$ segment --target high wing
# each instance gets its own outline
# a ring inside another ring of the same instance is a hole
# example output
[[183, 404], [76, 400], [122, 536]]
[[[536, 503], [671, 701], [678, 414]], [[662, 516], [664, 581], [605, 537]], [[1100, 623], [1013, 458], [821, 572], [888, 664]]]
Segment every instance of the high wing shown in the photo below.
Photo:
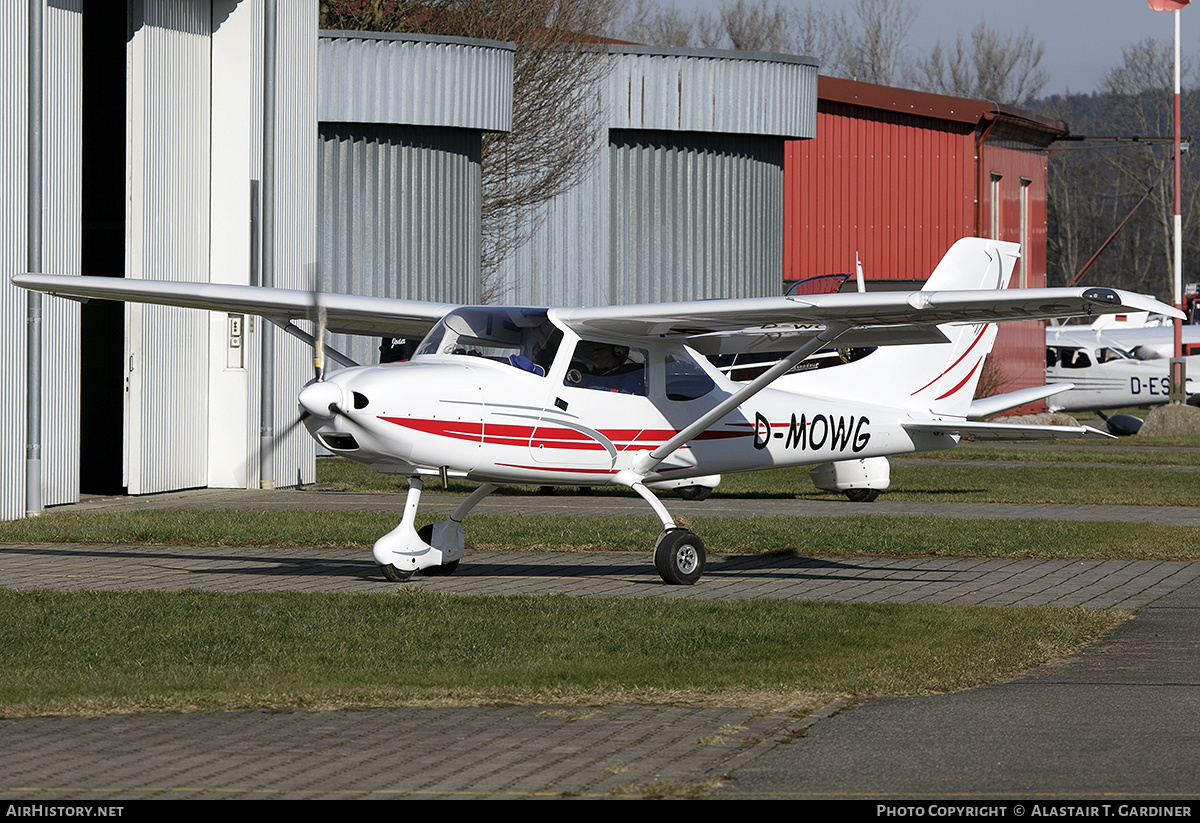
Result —
[[[619, 338], [680, 338], [705, 355], [755, 350], [793, 351], [831, 326], [847, 327], [836, 339], [839, 346], [872, 346], [946, 342], [938, 323], [974, 323], [1144, 311], [1183, 316], [1175, 309], [1147, 296], [1112, 289], [1094, 288], [1064, 289], [879, 292], [713, 300], [552, 310], [556, 319], [580, 333]], [[167, 281], [23, 274], [12, 277], [14, 285], [75, 298], [110, 299], [259, 315], [279, 324], [311, 316], [315, 298], [312, 292], [246, 286]], [[376, 336], [423, 333], [456, 305], [325, 293], [319, 297], [330, 332]]]
[[946, 342], [935, 324], [994, 322], [1152, 310], [1177, 316], [1176, 310], [1150, 297], [1107, 288], [881, 292], [717, 300], [557, 310], [556, 318], [579, 333], [618, 337], [679, 337], [705, 355], [754, 350], [790, 350], [832, 324], [847, 324], [851, 328], [838, 337], [839, 346], [872, 346]]
[[[312, 292], [236, 285], [98, 277], [88, 277], [24, 274], [12, 277], [13, 284], [26, 288], [74, 298], [116, 300], [258, 315], [280, 325], [311, 318], [316, 298]], [[328, 331], [338, 333], [373, 336], [410, 335], [420, 336], [457, 305], [386, 298], [323, 293], [319, 297], [320, 306], [326, 313]]]

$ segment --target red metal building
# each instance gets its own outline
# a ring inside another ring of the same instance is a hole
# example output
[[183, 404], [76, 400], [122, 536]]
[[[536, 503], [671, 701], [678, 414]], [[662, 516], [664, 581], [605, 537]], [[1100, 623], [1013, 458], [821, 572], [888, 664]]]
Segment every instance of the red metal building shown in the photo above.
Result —
[[[952, 243], [963, 236], [983, 236], [1022, 243], [1022, 257], [1011, 286], [1036, 288], [1045, 286], [1047, 169], [1045, 147], [1068, 133], [1065, 124], [997, 103], [923, 93], [821, 76], [818, 85], [817, 138], [787, 142], [785, 150], [784, 279], [790, 281], [832, 272], [854, 272], [857, 253], [869, 282], [868, 288], [907, 288], [923, 282]], [[1044, 383], [1044, 326], [1043, 322], [1003, 323], [991, 361], [1000, 367], [993, 390], [1006, 391]]]

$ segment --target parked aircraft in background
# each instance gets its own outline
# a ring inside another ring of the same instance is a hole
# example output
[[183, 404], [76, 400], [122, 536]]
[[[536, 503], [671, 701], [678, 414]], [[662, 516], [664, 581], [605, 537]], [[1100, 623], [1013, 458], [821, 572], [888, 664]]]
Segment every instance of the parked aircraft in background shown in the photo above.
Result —
[[[1107, 315], [1098, 318], [1090, 325], [1062, 324], [1049, 324], [1046, 331], [1047, 345], [1073, 345], [1082, 348], [1110, 345], [1127, 351], [1138, 360], [1170, 359], [1174, 351], [1174, 333], [1172, 319], [1160, 314], [1140, 313]], [[1200, 324], [1183, 324], [1181, 336], [1184, 356], [1200, 355]]]
[[[1046, 331], [1046, 384], [1072, 383], [1072, 389], [1056, 395], [1047, 401], [1048, 410], [1068, 412], [1099, 411], [1130, 407], [1150, 407], [1169, 403], [1169, 359], [1173, 350], [1173, 327], [1168, 323], [1142, 322], [1146, 314], [1127, 315], [1121, 314], [1099, 318], [1090, 325], [1050, 325]], [[1186, 390], [1190, 403], [1200, 402], [1200, 355], [1185, 356]], [[1192, 349], [1200, 353], [1200, 326], [1186, 324], [1183, 328], [1184, 352]]]
[[[1017, 244], [968, 237], [952, 246], [921, 291], [805, 295], [586, 308], [463, 306], [222, 285], [27, 274], [12, 278], [17, 285], [58, 294], [257, 314], [316, 344], [316, 377], [299, 391], [300, 419], [314, 437], [333, 453], [409, 479], [408, 503], [400, 525], [375, 543], [373, 554], [387, 580], [453, 572], [464, 552], [463, 517], [499, 484], [626, 486], [642, 497], [662, 522], [653, 558], [667, 583], [694, 584], [704, 571], [706, 549], [700, 537], [677, 525], [650, 486], [727, 472], [872, 460], [894, 454], [950, 448], [961, 440], [1108, 436], [1088, 427], [1032, 426], [968, 421], [974, 390], [999, 321], [1136, 311], [1174, 311], [1151, 298], [1104, 288], [1005, 290], [1019, 252]], [[324, 332], [404, 337], [423, 327], [429, 331], [409, 361], [324, 372]], [[481, 483], [448, 519], [416, 531], [415, 517], [425, 479], [441, 476]], [[788, 355], [748, 382], [733, 382], [708, 362], [707, 355], [786, 350]], [[866, 355], [832, 368], [790, 372], [817, 351], [833, 348], [871, 350]], [[315, 317], [312, 337], [294, 324]]]

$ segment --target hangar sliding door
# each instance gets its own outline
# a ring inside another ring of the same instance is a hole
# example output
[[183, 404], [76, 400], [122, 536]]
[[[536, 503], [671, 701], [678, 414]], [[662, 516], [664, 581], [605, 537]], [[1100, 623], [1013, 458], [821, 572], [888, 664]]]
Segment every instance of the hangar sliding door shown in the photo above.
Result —
[[[128, 45], [128, 144], [126, 276], [130, 278], [207, 282], [209, 267], [210, 8], [208, 0], [147, 0], [132, 3], [132, 33]], [[208, 319], [205, 313], [168, 307], [127, 304], [125, 353], [124, 484], [132, 494], [205, 486], [207, 478], [208, 356]]]

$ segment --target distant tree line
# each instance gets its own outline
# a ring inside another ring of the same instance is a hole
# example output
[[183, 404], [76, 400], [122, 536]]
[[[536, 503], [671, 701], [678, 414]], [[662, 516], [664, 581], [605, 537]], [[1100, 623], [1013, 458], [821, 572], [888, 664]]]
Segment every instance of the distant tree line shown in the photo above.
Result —
[[[1039, 112], [1067, 122], [1073, 136], [1099, 138], [1080, 142], [1059, 142], [1049, 152], [1048, 281], [1052, 286], [1068, 283], [1123, 222], [1120, 232], [1096, 259], [1080, 283], [1113, 286], [1155, 295], [1173, 303], [1174, 257], [1173, 217], [1174, 211], [1173, 147], [1169, 140], [1148, 141], [1143, 138], [1169, 138], [1173, 133], [1173, 45], [1167, 42], [1144, 41], [1125, 49], [1121, 63], [1108, 71], [1100, 90], [1094, 93], [1052, 96], [1033, 102]], [[1195, 195], [1200, 183], [1200, 167], [1190, 151], [1183, 152], [1181, 166], [1184, 284], [1200, 279], [1200, 222]], [[1200, 96], [1193, 66], [1186, 66], [1181, 104], [1182, 135], [1200, 137]]]

